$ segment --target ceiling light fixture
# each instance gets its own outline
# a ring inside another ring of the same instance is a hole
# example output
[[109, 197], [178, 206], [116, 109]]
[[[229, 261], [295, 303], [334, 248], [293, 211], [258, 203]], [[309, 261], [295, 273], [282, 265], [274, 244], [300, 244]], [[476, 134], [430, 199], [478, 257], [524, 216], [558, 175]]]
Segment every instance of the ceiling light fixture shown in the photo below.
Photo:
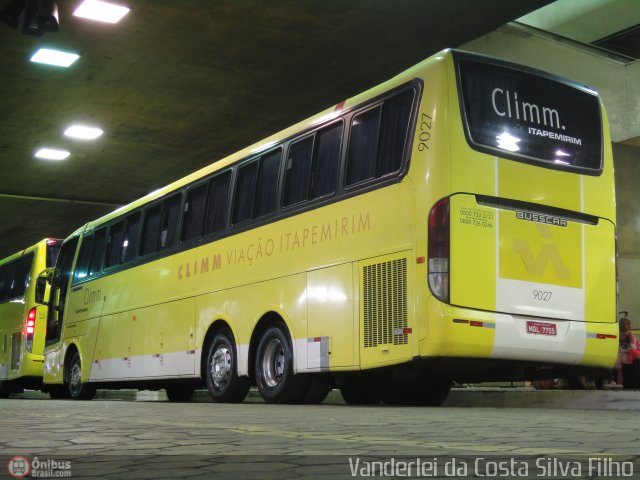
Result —
[[67, 158], [70, 154], [68, 151], [49, 148], [42, 148], [35, 153], [35, 157], [42, 159], [49, 160], [63, 160]]
[[74, 15], [78, 17], [114, 24], [118, 22], [131, 10], [127, 7], [106, 2], [98, 0], [86, 0], [74, 11]]
[[40, 63], [63, 67], [68, 67], [74, 63], [80, 56], [74, 53], [44, 48], [40, 48], [30, 59], [30, 61]]
[[65, 130], [64, 135], [70, 137], [78, 139], [87, 140], [93, 140], [99, 137], [103, 134], [103, 130], [99, 128], [80, 125], [72, 125]]

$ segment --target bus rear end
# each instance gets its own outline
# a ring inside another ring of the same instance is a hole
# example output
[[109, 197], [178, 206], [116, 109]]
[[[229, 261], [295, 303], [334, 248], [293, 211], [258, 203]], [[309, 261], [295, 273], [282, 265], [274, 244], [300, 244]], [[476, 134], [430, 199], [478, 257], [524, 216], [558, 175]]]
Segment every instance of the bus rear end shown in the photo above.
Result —
[[613, 170], [607, 121], [598, 94], [587, 87], [534, 70], [474, 55], [454, 51], [449, 63], [451, 156], [450, 161], [451, 194], [434, 205], [429, 216], [429, 286], [434, 298], [430, 301], [430, 333], [426, 348], [430, 355], [460, 360], [475, 359], [467, 364], [478, 368], [475, 377], [469, 368], [471, 378], [544, 377], [585, 367], [612, 368], [617, 353], [616, 294], [615, 209]]
[[44, 239], [36, 244], [0, 262], [0, 396], [7, 397], [10, 393], [19, 392], [26, 388], [41, 388], [44, 360], [43, 352], [46, 328], [47, 306], [35, 304], [35, 280], [39, 272], [54, 265], [61, 242], [55, 239]]

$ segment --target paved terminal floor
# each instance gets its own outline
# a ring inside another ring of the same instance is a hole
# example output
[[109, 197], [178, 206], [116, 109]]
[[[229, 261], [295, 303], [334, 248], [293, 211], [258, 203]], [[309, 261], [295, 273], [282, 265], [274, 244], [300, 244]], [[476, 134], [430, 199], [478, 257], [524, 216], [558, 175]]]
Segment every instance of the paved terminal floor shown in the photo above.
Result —
[[[603, 409], [475, 406], [411, 407], [366, 407], [335, 404], [308, 405], [269, 405], [253, 401], [238, 405], [97, 399], [89, 402], [22, 398], [0, 400], [0, 461], [19, 466], [25, 461], [42, 468], [55, 461], [72, 471], [72, 478], [349, 478], [372, 475], [371, 465], [388, 468], [395, 478], [409, 476], [440, 478], [477, 478], [480, 469], [489, 474], [502, 464], [509, 475], [497, 475], [503, 478], [595, 478], [617, 468], [620, 478], [640, 478], [640, 431], [637, 411]], [[413, 475], [402, 475], [407, 463], [412, 462]], [[626, 476], [630, 468], [634, 477]]]

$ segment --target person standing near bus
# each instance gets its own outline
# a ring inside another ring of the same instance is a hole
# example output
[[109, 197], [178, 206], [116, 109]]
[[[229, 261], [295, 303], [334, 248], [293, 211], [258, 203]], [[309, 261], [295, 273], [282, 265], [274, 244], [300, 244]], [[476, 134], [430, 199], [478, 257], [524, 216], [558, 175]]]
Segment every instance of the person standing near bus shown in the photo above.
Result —
[[609, 385], [615, 388], [623, 388], [622, 365], [628, 365], [633, 363], [635, 359], [640, 358], [640, 352], [638, 349], [638, 343], [636, 335], [631, 331], [630, 324], [630, 320], [627, 318], [622, 318], [619, 322], [620, 333], [619, 336], [619, 348], [617, 360], [615, 365], [616, 377], [616, 381], [614, 385]]

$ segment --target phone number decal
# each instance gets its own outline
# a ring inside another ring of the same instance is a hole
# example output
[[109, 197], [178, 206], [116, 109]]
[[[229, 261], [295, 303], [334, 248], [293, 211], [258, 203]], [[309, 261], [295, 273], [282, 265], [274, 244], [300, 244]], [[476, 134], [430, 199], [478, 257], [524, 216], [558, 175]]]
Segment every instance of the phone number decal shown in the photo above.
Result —
[[495, 212], [470, 208], [461, 208], [459, 212], [460, 214], [460, 223], [477, 227], [494, 229], [495, 224], [495, 218], [494, 213]]

